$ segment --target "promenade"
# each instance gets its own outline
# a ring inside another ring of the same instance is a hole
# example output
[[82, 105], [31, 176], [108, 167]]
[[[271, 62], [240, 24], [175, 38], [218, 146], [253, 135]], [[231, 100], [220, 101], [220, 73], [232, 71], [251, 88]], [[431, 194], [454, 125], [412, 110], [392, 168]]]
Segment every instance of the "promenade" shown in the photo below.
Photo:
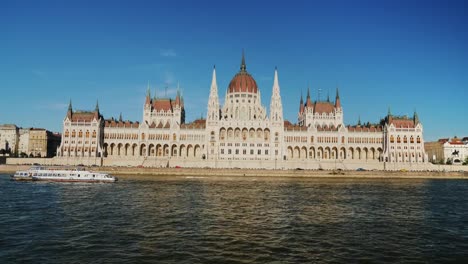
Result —
[[[302, 178], [370, 178], [380, 179], [384, 178], [417, 179], [468, 179], [468, 171], [449, 171], [445, 172], [441, 171], [366, 171], [344, 170], [277, 170], [255, 169], [222, 169], [200, 168], [147, 168], [125, 167], [86, 167], [86, 169], [96, 171], [107, 172], [116, 176], [123, 176], [127, 178], [142, 176], [161, 177], [173, 176], [192, 177], [279, 177]], [[0, 173], [5, 174], [11, 174], [18, 170], [25, 170], [29, 168], [29, 165], [0, 165]], [[55, 166], [57, 168], [68, 168], [73, 169], [73, 166]], [[53, 168], [54, 166], [48, 166]]]

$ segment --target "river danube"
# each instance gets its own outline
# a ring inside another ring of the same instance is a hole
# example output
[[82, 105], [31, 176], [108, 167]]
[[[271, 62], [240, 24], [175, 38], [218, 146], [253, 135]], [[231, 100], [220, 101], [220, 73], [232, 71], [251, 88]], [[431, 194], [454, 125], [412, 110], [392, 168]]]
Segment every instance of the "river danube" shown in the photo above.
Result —
[[240, 178], [146, 177], [125, 177], [115, 184], [95, 184], [16, 182], [10, 181], [7, 175], [0, 175], [0, 258], [2, 263], [243, 263], [300, 263], [357, 262], [391, 263], [400, 262], [425, 262], [436, 263], [468, 260], [468, 180], [416, 180], [354, 179]]

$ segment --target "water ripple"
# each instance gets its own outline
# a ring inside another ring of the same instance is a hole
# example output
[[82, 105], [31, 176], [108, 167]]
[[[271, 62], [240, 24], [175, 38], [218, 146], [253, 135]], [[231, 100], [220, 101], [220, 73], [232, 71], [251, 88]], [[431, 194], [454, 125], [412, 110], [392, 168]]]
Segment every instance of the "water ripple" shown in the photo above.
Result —
[[0, 175], [0, 258], [3, 263], [31, 262], [36, 263], [230, 263], [324, 263], [334, 262], [423, 263], [458, 262], [468, 259], [468, 181], [456, 180], [380, 180], [227, 178], [174, 177], [162, 178], [125, 178], [116, 184], [19, 183], [9, 181], [7, 175]]

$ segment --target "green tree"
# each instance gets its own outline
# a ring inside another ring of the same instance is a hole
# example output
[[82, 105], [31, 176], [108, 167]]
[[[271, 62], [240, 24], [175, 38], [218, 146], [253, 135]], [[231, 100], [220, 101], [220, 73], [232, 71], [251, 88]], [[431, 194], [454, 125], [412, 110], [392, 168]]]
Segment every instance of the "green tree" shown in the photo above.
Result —
[[447, 158], [446, 165], [452, 165], [452, 160], [449, 158]]
[[463, 164], [464, 165], [468, 165], [468, 156], [467, 156], [464, 161]]

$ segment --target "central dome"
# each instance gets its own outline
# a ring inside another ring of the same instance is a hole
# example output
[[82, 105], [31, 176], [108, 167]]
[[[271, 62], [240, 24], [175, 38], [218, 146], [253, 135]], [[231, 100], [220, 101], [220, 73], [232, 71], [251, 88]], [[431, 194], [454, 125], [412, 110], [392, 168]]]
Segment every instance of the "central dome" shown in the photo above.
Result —
[[228, 93], [257, 93], [258, 89], [256, 82], [252, 76], [246, 71], [246, 66], [245, 62], [244, 53], [242, 55], [242, 60], [240, 70], [241, 71], [234, 76], [234, 77], [231, 81], [228, 88]]

